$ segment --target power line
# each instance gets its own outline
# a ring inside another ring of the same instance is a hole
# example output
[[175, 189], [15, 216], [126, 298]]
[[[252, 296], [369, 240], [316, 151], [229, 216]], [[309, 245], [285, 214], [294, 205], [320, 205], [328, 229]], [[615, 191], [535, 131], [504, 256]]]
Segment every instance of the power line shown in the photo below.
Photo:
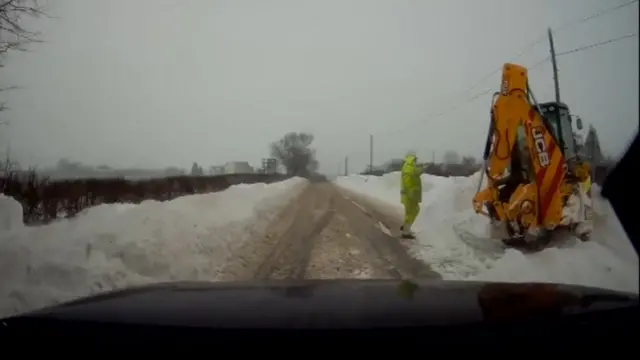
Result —
[[[633, 33], [604, 41], [583, 46], [569, 50], [556, 53], [556, 57], [558, 57], [589, 49], [603, 45], [622, 40], [634, 37], [638, 35], [637, 33]], [[532, 65], [528, 67], [529, 71], [545, 63], [550, 60], [549, 56], [545, 57], [545, 58], [538, 61]]]
[[[623, 8], [639, 1], [640, 0], [633, 0], [619, 5], [607, 8], [599, 12], [583, 18], [566, 23], [552, 30], [556, 32], [562, 31], [574, 26], [591, 20]], [[470, 97], [465, 101], [438, 113], [430, 116], [428, 122], [457, 110], [463, 107], [484, 95], [491, 93], [494, 89], [487, 89]], [[561, 56], [584, 50], [638, 35], [636, 34], [630, 34], [621, 37], [585, 46], [562, 52], [557, 53], [556, 56]], [[512, 62], [537, 45], [546, 39], [546, 32], [519, 51], [509, 62]], [[466, 95], [476, 88], [488, 79], [497, 74], [502, 70], [502, 65], [485, 76], [473, 85], [459, 94]], [[551, 57], [547, 57], [539, 61], [528, 67], [529, 71], [549, 61]], [[407, 124], [407, 127], [413, 125], [416, 121]]]
[[529, 70], [529, 71], [536, 68], [541, 65], [544, 64], [550, 60], [550, 56], [548, 56], [543, 59], [539, 61], [538, 61], [532, 65], [526, 68]]
[[[535, 40], [530, 43], [515, 55], [509, 62], [512, 62], [516, 60], [525, 53], [543, 41], [546, 37], [546, 33], [541, 35]], [[460, 94], [467, 94], [469, 93], [480, 85], [485, 81], [497, 74], [503, 69], [500, 67], [488, 74], [482, 78], [472, 86]]]
[[[468, 98], [463, 102], [456, 105], [445, 110], [429, 116], [427, 122], [430, 122], [438, 118], [448, 114], [454, 112], [481, 97], [494, 91], [494, 89], [487, 89]], [[626, 35], [604, 41], [583, 46], [569, 50], [556, 53], [557, 58], [558, 57], [582, 51], [606, 44], [618, 41], [637, 36], [636, 33]], [[527, 67], [529, 71], [545, 63], [551, 59], [548, 56]], [[416, 121], [407, 124], [407, 126], [413, 125]], [[403, 127], [404, 130], [406, 127]]]
[[557, 53], [556, 56], [561, 56], [581, 51], [589, 49], [606, 44], [625, 39], [637, 36], [637, 33], [634, 33], [630, 34], [611, 39], [604, 41], [588, 45], [583, 46], [573, 49]]
[[492, 89], [487, 89], [483, 91], [478, 93], [477, 93], [463, 102], [446, 110], [440, 112], [430, 117], [430, 121], [431, 120], [435, 119], [452, 112], [459, 109], [472, 102], [481, 97], [494, 91], [496, 90]]
[[395, 129], [384, 133], [385, 134], [396, 132], [394, 131], [404, 130], [408, 127], [417, 123], [428, 123], [433, 121], [438, 118], [458, 110], [469, 104], [483, 96], [496, 91], [493, 89], [485, 89], [485, 90], [475, 94], [464, 101], [459, 103], [458, 104], [447, 109], [434, 114], [429, 116], [426, 121], [422, 118], [418, 120], [407, 123], [406, 125], [399, 129]]
[[[556, 57], [557, 57], [589, 49], [606, 44], [618, 41], [637, 36], [638, 35], [635, 33], [630, 34], [588, 45], [583, 46], [569, 50], [556, 53]], [[433, 118], [436, 118], [454, 111], [460, 108], [482, 96], [491, 92], [495, 90], [491, 89], [487, 89], [471, 97], [464, 102], [447, 110], [441, 112], [435, 115]], [[539, 61], [528, 67], [528, 71], [545, 63], [551, 59], [548, 55], [547, 57]], [[638, 0], [634, 0], [633, 2], [639, 1]]]
[[[555, 33], [563, 31], [576, 25], [580, 24], [623, 8], [639, 1], [640, 0], [633, 0], [622, 4], [607, 8], [599, 12], [581, 19], [571, 21], [551, 30]], [[516, 60], [525, 53], [546, 39], [546, 32], [535, 40], [530, 43], [514, 56], [509, 62], [512, 62]], [[501, 71], [502, 67], [499, 67], [483, 77], [471, 87], [460, 94], [466, 95], [487, 80]]]
[[552, 30], [556, 33], [567, 29], [574, 26], [588, 21], [596, 18], [610, 13], [616, 10], [618, 10], [637, 2], [639, 0], [634, 0], [615, 6], [607, 8], [595, 14], [593, 14], [584, 18], [573, 21], [565, 24]]
[[[475, 94], [471, 96], [465, 101], [438, 113], [429, 116], [429, 120], [427, 121], [432, 121], [437, 118], [455, 111], [463, 107], [484, 95], [491, 93], [494, 89], [487, 89], [483, 91]], [[485, 81], [502, 70], [502, 67], [500, 67], [495, 70], [481, 79], [472, 86], [468, 88], [464, 91], [459, 94], [462, 96], [468, 94], [480, 85]], [[546, 38], [546, 34], [543, 34], [535, 40], [530, 43], [520, 51], [513, 57], [511, 61], [513, 61], [541, 42]], [[407, 127], [417, 122], [418, 121], [407, 123]]]

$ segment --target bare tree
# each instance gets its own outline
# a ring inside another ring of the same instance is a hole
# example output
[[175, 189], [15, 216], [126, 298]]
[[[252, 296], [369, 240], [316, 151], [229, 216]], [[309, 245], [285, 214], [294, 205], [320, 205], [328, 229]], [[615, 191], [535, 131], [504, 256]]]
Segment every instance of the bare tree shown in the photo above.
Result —
[[[24, 45], [31, 42], [38, 42], [37, 37], [37, 33], [30, 31], [23, 27], [22, 22], [25, 17], [36, 17], [43, 15], [38, 0], [0, 0], [0, 68], [3, 66], [2, 61], [9, 51], [14, 50], [24, 50]], [[19, 164], [11, 160], [7, 149], [5, 158], [0, 164], [0, 177], [9, 177], [11, 173], [20, 169]], [[0, 83], [0, 92], [10, 90], [16, 88], [15, 86], [6, 86]], [[7, 109], [5, 102], [0, 102], [0, 112]], [[0, 125], [5, 124], [8, 122], [0, 123]]]
[[[38, 0], [0, 0], [0, 61], [9, 52], [12, 50], [24, 51], [27, 43], [39, 42], [38, 38], [38, 33], [26, 29], [22, 24], [25, 18], [30, 17], [37, 17], [44, 15]], [[13, 90], [16, 86], [0, 86], [0, 91]], [[7, 109], [4, 103], [0, 103], [0, 111]]]
[[24, 28], [21, 23], [25, 17], [36, 17], [44, 15], [38, 0], [0, 0], [0, 54], [5, 54], [11, 50], [24, 50], [24, 45], [33, 42], [38, 42], [37, 33]]
[[291, 132], [286, 134], [279, 140], [270, 144], [271, 156], [277, 159], [287, 170], [287, 174], [297, 176], [307, 176], [318, 170], [318, 162], [316, 158], [315, 150], [309, 147], [313, 141], [314, 138], [312, 134]]
[[4, 159], [0, 159], [0, 194], [4, 193], [8, 184], [7, 180], [11, 178], [16, 172], [21, 170], [21, 165], [17, 162], [12, 160], [9, 156], [9, 154], [6, 154]]

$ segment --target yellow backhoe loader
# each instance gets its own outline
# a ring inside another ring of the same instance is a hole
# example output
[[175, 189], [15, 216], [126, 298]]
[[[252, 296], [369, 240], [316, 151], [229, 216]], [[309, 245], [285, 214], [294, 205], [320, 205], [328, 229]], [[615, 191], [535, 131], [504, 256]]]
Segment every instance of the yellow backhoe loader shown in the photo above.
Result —
[[[491, 237], [501, 240], [509, 246], [521, 246], [538, 249], [547, 245], [555, 231], [562, 229], [568, 230], [584, 241], [588, 240], [592, 229], [592, 215], [590, 166], [578, 156], [572, 128], [572, 120], [568, 105], [556, 102], [538, 103], [529, 87], [527, 69], [519, 65], [507, 63], [503, 66], [502, 79], [500, 91], [494, 94], [490, 114], [490, 123], [483, 156], [483, 173], [473, 200], [473, 207], [476, 212], [488, 216], [491, 220]], [[581, 120], [577, 118], [577, 125], [581, 129]]]

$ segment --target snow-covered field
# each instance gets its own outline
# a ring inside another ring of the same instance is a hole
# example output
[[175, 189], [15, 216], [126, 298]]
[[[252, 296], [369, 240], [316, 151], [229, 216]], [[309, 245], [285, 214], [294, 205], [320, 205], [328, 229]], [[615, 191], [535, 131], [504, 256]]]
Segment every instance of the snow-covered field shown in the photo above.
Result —
[[180, 280], [207, 281], [215, 280], [220, 268], [229, 257], [232, 251], [252, 236], [260, 233], [282, 208], [304, 188], [306, 180], [296, 178], [271, 184], [236, 185], [222, 192], [181, 197], [168, 202], [146, 201], [138, 205], [128, 204], [103, 205], [87, 209], [73, 220], [62, 220], [45, 226], [27, 227], [22, 226], [22, 209], [15, 200], [0, 195], [0, 317], [34, 309], [108, 290], [155, 282]]
[[[417, 256], [423, 259], [447, 280], [480, 280], [516, 282], [533, 281], [576, 284], [633, 292], [638, 293], [638, 257], [608, 202], [599, 196], [598, 187], [594, 184], [595, 215], [592, 241], [583, 243], [576, 239], [570, 239], [557, 247], [552, 247], [534, 254], [525, 254], [513, 249], [505, 249], [500, 242], [488, 239], [488, 219], [475, 213], [471, 207], [471, 200], [476, 191], [480, 172], [473, 176], [445, 178], [424, 174], [422, 178], [423, 190], [423, 201], [420, 214], [414, 226], [417, 236], [413, 251]], [[400, 200], [400, 172], [395, 172], [380, 177], [359, 175], [338, 178], [335, 183], [343, 188], [372, 197], [390, 206], [402, 217], [403, 209]], [[481, 247], [469, 246], [467, 241], [484, 241]]]

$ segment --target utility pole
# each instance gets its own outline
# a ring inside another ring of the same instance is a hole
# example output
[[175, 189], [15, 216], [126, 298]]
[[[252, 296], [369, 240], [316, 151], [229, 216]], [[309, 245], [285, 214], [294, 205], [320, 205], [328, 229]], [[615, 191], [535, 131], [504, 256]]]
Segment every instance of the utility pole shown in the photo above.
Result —
[[557, 66], [555, 50], [552, 32], [551, 28], [548, 28], [548, 35], [550, 47], [550, 52], [553, 71], [555, 90], [555, 99], [558, 104], [560, 103], [560, 99], [559, 84]]
[[349, 156], [345, 157], [344, 164], [344, 176], [348, 176], [348, 157]]
[[[559, 85], [557, 64], [554, 44], [552, 32], [551, 28], [548, 28], [548, 35], [550, 48], [550, 52], [553, 72], [555, 90], [556, 112], [555, 116], [560, 125], [560, 96]], [[564, 150], [566, 149], [565, 144], [563, 137], [562, 131], [559, 131], [557, 135], [560, 147]]]
[[370, 135], [370, 157], [369, 168], [369, 172], [372, 172], [373, 170], [373, 135]]

